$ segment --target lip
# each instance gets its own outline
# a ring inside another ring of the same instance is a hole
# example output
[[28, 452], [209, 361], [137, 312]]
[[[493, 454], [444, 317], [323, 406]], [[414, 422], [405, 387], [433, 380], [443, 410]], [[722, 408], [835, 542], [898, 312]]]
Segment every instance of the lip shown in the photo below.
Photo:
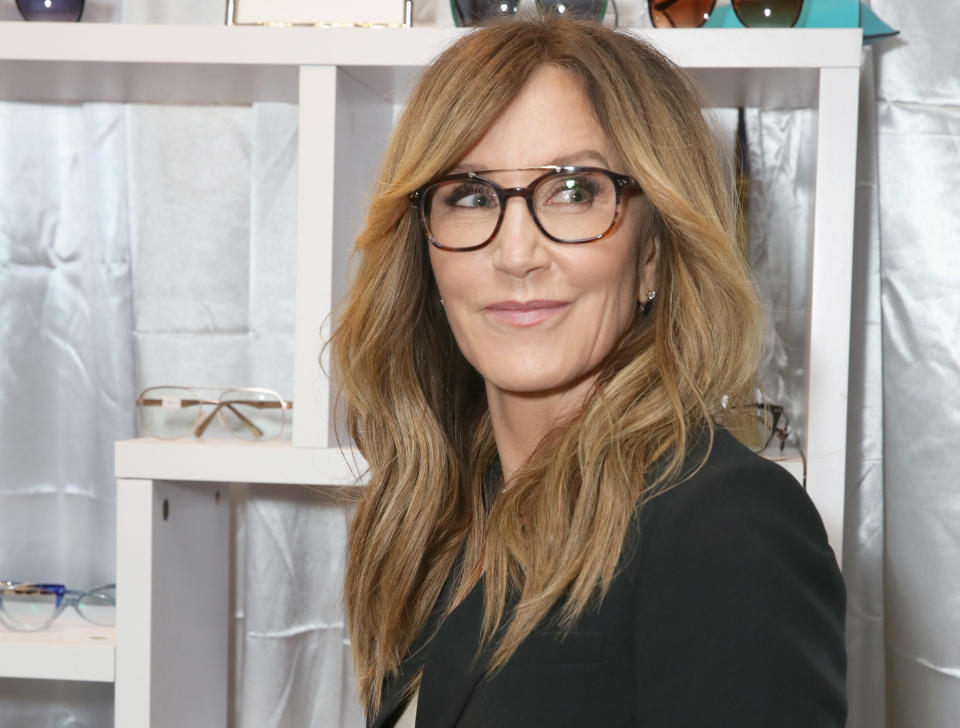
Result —
[[524, 327], [534, 326], [559, 314], [568, 307], [569, 302], [557, 300], [546, 300], [512, 301], [494, 302], [483, 309], [488, 312], [496, 319], [513, 326]]

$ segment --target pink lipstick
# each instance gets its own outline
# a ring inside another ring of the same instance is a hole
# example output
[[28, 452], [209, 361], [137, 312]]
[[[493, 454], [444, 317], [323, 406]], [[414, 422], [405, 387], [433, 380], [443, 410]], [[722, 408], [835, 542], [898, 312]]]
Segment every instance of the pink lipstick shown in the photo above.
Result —
[[501, 301], [489, 305], [484, 309], [498, 320], [511, 325], [521, 327], [526, 327], [535, 325], [553, 317], [561, 312], [569, 305], [567, 301], [547, 300], [533, 300], [524, 302], [516, 301]]

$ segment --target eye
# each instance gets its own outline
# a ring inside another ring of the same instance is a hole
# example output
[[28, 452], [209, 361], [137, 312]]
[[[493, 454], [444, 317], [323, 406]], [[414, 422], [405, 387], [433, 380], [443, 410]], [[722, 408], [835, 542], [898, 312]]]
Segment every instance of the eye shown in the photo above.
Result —
[[479, 209], [497, 208], [499, 201], [494, 191], [487, 185], [476, 183], [463, 183], [444, 190], [442, 196], [442, 202], [444, 206], [452, 208]]
[[544, 204], [553, 205], [587, 206], [593, 203], [599, 192], [599, 185], [591, 177], [584, 175], [567, 175], [547, 181], [548, 193], [545, 197]]

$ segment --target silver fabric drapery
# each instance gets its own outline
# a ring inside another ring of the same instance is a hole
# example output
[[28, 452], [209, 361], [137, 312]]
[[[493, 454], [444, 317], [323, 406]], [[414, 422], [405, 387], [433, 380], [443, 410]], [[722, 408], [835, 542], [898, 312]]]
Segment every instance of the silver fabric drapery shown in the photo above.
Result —
[[955, 38], [959, 3], [930, 0], [910, 3], [876, 0], [870, 6], [902, 32], [902, 37], [876, 46], [876, 122], [882, 370], [884, 543], [882, 616], [885, 644], [887, 725], [893, 728], [922, 728], [955, 725], [960, 711], [960, 453], [960, 285], [960, 207], [956, 192], [960, 184], [960, 47]]
[[[81, 586], [113, 580], [115, 527], [112, 440], [134, 434], [133, 399], [141, 387], [161, 383], [268, 385], [291, 397], [297, 112], [290, 104], [256, 104], [248, 108], [94, 104], [0, 104], [0, 512], [0, 577], [55, 580]], [[862, 83], [852, 323], [844, 570], [848, 589], [847, 643], [850, 728], [947, 728], [960, 710], [959, 526], [957, 497], [960, 342], [960, 207], [953, 196], [960, 174], [960, 48], [952, 38], [958, 3], [873, 1], [872, 8], [903, 33], [866, 50]], [[331, 491], [237, 484], [230, 489], [234, 522], [232, 726], [360, 726], [342, 610], [343, 548], [348, 511]], [[808, 301], [807, 259], [811, 234], [816, 114], [809, 110], [747, 110], [751, 171], [751, 258], [771, 322], [767, 390], [790, 407], [797, 430], [803, 429], [803, 340]], [[0, 679], [0, 728], [112, 725], [112, 688], [108, 685]], [[112, 0], [87, 6], [84, 21], [223, 23], [222, 0]], [[442, 0], [420, 0], [415, 17], [419, 23], [449, 24], [449, 8]], [[645, 1], [620, 0], [623, 25], [647, 25]], [[0, 20], [18, 19], [12, 3], [0, 4]], [[724, 111], [717, 116], [729, 136], [734, 116]]]

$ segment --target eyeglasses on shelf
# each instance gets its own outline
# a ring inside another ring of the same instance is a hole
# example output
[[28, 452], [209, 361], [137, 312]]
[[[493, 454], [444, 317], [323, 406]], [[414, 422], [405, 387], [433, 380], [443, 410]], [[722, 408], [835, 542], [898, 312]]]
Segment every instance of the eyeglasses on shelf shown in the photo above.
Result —
[[731, 404], [725, 398], [717, 421], [754, 452], [761, 453], [776, 442], [779, 450], [783, 452], [789, 433], [789, 418], [782, 406], [762, 401], [743, 404]]
[[[288, 411], [292, 409], [293, 403], [284, 399], [274, 390], [252, 387], [237, 387], [225, 388], [190, 386], [156, 386], [145, 389], [136, 400], [142, 433], [161, 439], [178, 439], [192, 435], [198, 438], [204, 434], [216, 416], [229, 435], [248, 441], [268, 441], [280, 437], [286, 425]], [[199, 392], [223, 390], [215, 397], [204, 397]]]
[[115, 625], [116, 585], [110, 584], [83, 591], [68, 589], [62, 584], [38, 583], [24, 583], [13, 581], [0, 581], [0, 622], [11, 631], [38, 631], [48, 627], [69, 607], [73, 607], [79, 615], [92, 624], [107, 627]]

